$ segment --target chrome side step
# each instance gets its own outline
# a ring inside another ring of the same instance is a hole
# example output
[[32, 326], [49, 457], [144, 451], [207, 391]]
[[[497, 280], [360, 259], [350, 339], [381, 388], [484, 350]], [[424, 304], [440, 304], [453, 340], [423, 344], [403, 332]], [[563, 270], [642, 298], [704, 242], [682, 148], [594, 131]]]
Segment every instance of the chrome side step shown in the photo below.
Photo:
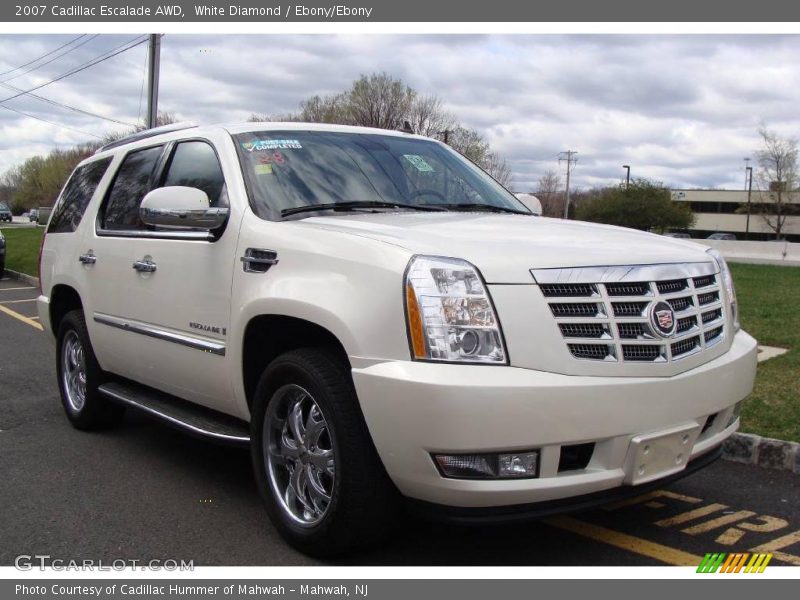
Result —
[[216, 442], [231, 445], [250, 445], [249, 425], [244, 421], [208, 408], [193, 404], [170, 395], [136, 383], [124, 381], [115, 381], [100, 385], [99, 392], [113, 401], [137, 409], [162, 420], [167, 424], [182, 430], [192, 435], [209, 439]]

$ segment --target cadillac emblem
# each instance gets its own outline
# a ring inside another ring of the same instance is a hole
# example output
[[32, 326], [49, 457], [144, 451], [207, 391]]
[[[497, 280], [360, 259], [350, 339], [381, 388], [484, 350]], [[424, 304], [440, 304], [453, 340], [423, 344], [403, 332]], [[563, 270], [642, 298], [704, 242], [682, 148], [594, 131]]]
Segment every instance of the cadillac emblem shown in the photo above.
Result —
[[657, 301], [651, 305], [650, 312], [650, 321], [651, 327], [655, 333], [661, 337], [666, 338], [672, 337], [675, 333], [677, 325], [677, 321], [675, 318], [674, 311], [669, 303], [662, 301]]

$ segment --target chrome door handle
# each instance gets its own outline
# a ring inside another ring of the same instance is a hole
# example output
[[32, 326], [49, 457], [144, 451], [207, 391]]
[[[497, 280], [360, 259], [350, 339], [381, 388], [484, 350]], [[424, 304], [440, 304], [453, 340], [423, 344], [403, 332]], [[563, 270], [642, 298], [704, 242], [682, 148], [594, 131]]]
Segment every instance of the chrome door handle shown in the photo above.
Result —
[[97, 257], [90, 251], [85, 254], [80, 255], [78, 259], [81, 264], [88, 265], [92, 265], [96, 263]]
[[148, 273], [155, 272], [157, 268], [156, 263], [148, 260], [137, 260], [132, 265], [133, 269], [139, 272], [144, 272]]

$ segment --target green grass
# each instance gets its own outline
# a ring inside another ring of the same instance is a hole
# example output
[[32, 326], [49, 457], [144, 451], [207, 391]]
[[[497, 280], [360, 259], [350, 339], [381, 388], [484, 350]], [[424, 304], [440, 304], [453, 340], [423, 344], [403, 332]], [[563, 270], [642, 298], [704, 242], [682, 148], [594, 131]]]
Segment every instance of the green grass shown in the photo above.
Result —
[[741, 431], [785, 440], [800, 441], [800, 268], [790, 267], [737, 264], [731, 264], [738, 298], [742, 327], [762, 344], [790, 349], [787, 353], [759, 364], [754, 392], [743, 405]]
[[[755, 337], [761, 344], [789, 348], [788, 353], [759, 364], [754, 392], [744, 404], [742, 414], [742, 431], [787, 440], [800, 441], [800, 268], [758, 265], [732, 264], [743, 328]], [[6, 266], [11, 269], [36, 276], [38, 251], [43, 228], [3, 228], [7, 249]]]
[[3, 227], [2, 231], [6, 241], [6, 268], [38, 277], [38, 266], [37, 262], [40, 243], [45, 227]]

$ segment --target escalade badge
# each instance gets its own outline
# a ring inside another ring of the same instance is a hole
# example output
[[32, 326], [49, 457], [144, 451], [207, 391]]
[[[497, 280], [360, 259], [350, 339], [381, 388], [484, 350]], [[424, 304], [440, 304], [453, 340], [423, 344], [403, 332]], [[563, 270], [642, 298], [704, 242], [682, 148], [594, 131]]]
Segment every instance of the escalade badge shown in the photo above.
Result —
[[655, 333], [665, 338], [672, 337], [675, 332], [677, 324], [672, 307], [666, 302], [662, 301], [658, 301], [651, 305], [650, 314], [650, 323]]

